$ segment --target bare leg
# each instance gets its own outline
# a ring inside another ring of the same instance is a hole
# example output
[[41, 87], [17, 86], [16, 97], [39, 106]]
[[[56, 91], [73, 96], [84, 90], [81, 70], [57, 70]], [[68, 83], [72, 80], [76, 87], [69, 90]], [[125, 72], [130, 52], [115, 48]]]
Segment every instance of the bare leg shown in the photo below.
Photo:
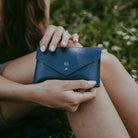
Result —
[[[33, 78], [33, 76], [35, 65], [35, 54], [37, 53], [33, 53], [31, 54], [30, 54], [24, 57], [18, 59], [14, 61], [9, 65], [8, 66], [4, 72], [3, 74], [5, 77], [10, 79], [11, 80], [22, 83], [26, 84], [27, 83], [31, 83]], [[32, 108], [34, 108], [31, 104], [30, 108], [28, 105], [22, 105], [22, 111], [26, 112], [23, 114], [19, 114], [19, 112], [21, 109], [19, 104], [15, 105], [14, 103], [13, 105], [11, 104], [8, 105], [7, 103], [3, 104], [2, 103], [3, 111], [5, 118], [9, 119], [10, 120], [15, 121], [23, 117], [24, 117], [24, 115], [28, 114]], [[104, 66], [102, 65], [106, 63], [106, 62], [101, 65]], [[15, 74], [16, 72], [16, 76]], [[87, 118], [87, 115], [86, 116]]]
[[97, 88], [97, 94], [96, 99], [82, 104], [79, 108], [75, 113], [67, 113], [67, 114], [71, 127], [77, 138], [128, 138], [129, 136], [121, 120], [112, 103], [103, 86], [102, 84], [100, 88]]
[[121, 64], [116, 57], [110, 54], [104, 54], [102, 55], [101, 70], [101, 79], [104, 85], [104, 86], [108, 93], [111, 99], [119, 114], [129, 133], [133, 138], [138, 138], [138, 87], [137, 85], [130, 76]]

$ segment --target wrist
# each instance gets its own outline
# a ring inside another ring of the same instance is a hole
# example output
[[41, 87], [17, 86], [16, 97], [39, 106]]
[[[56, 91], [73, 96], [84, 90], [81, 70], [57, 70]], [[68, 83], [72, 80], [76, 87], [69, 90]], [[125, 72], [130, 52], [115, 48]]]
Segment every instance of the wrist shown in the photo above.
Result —
[[[42, 89], [44, 88], [42, 84], [40, 83], [36, 84], [31, 84], [23, 86], [26, 88], [24, 88], [25, 92], [26, 93], [28, 94], [25, 94], [23, 98], [27, 100], [29, 102], [33, 103], [38, 106], [39, 105], [43, 105], [42, 102], [43, 96], [48, 97], [46, 96], [47, 94], [47, 93], [46, 89]], [[45, 91], [45, 95], [43, 95], [43, 91]]]
[[47, 101], [49, 100], [48, 91], [44, 85], [42, 84], [44, 83], [40, 83], [36, 84], [32, 84], [28, 85], [25, 86], [28, 92], [27, 95], [28, 96], [24, 98], [26, 99], [30, 102], [35, 103], [33, 104], [44, 106], [48, 106]]

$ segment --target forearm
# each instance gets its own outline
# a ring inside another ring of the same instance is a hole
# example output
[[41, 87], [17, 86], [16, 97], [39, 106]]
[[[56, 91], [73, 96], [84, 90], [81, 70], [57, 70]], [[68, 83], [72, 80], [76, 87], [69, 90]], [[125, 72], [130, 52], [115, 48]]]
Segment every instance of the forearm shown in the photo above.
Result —
[[20, 84], [9, 80], [1, 76], [0, 77], [0, 101], [9, 101], [7, 102], [14, 101], [26, 102], [30, 102], [32, 101], [32, 97], [31, 99], [33, 91], [33, 89], [32, 88], [34, 87], [31, 87], [28, 85]]

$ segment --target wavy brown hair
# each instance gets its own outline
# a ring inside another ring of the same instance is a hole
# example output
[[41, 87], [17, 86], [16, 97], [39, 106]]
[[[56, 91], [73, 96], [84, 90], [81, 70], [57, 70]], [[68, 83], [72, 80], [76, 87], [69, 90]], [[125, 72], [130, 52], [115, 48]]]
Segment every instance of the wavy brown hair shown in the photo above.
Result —
[[28, 53], [31, 51], [34, 51], [39, 44], [39, 42], [43, 35], [44, 31], [48, 25], [49, 23], [49, 10], [48, 5], [50, 5], [46, 2], [50, 1], [44, 2], [47, 0], [2, 0], [2, 23], [0, 37], [0, 61], [3, 62], [10, 59], [13, 59]]

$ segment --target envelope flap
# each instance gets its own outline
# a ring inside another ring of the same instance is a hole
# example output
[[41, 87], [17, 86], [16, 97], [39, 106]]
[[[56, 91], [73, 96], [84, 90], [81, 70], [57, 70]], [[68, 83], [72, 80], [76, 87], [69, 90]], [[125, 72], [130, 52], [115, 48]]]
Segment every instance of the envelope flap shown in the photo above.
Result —
[[83, 47], [84, 48], [77, 47], [61, 48], [57, 48], [55, 52], [51, 52], [47, 49], [48, 50], [44, 53], [41, 52], [39, 47], [38, 46], [36, 59], [45, 64], [53, 69], [57, 71], [65, 76], [67, 76], [74, 72], [74, 71], [78, 70], [83, 67], [87, 65], [96, 61], [100, 60], [101, 53], [101, 49], [99, 48]]

